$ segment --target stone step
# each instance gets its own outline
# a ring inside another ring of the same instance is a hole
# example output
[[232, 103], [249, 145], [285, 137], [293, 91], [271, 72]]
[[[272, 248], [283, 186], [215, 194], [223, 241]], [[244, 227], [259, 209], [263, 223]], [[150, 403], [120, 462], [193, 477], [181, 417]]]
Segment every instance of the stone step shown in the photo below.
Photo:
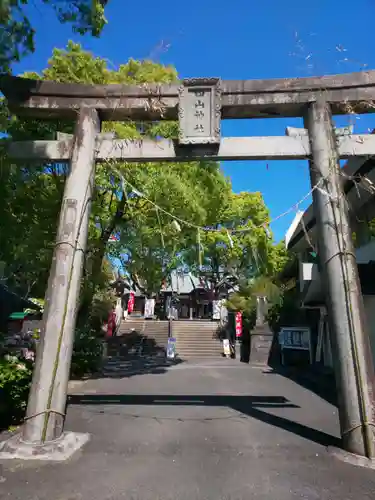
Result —
[[216, 331], [211, 330], [203, 331], [177, 331], [177, 332], [172, 330], [172, 333], [174, 337], [180, 336], [182, 337], [190, 336], [194, 336], [201, 337], [199, 336], [206, 337], [215, 337], [216, 335]]
[[178, 344], [185, 345], [219, 345], [223, 344], [218, 340], [214, 339], [199, 339], [195, 340], [187, 339], [176, 339], [176, 343]]
[[151, 332], [147, 332], [139, 333], [133, 332], [126, 334], [122, 335], [118, 335], [114, 338], [116, 338], [118, 342], [126, 342], [129, 340], [133, 340], [137, 341], [142, 339], [143, 338], [168, 339], [168, 334], [164, 332], [155, 333]]
[[118, 334], [123, 335], [125, 335], [135, 333], [146, 333], [144, 332], [155, 334], [167, 334], [168, 336], [168, 331], [167, 329], [151, 328], [138, 328], [140, 329], [132, 328], [127, 329], [123, 328], [118, 329]]
[[199, 347], [195, 346], [187, 347], [183, 347], [176, 345], [176, 351], [180, 353], [185, 352], [194, 352], [198, 353], [203, 352], [220, 352], [224, 349], [220, 346], [212, 346], [208, 347], [202, 346]]
[[178, 357], [182, 359], [188, 357], [218, 357], [222, 356], [223, 352], [224, 351], [203, 351], [199, 352], [195, 351], [183, 351], [185, 352], [176, 351], [177, 358]]
[[177, 332], [173, 332], [174, 337], [179, 336], [183, 337], [190, 336], [194, 336], [211, 337], [215, 336], [216, 333], [217, 332], [208, 330], [209, 331], [192, 331], [180, 332], [182, 331]]
[[177, 328], [194, 329], [213, 329], [218, 327], [218, 324], [215, 322], [206, 322], [190, 321], [192, 322], [186, 321], [187, 322], [172, 321], [172, 325], [176, 327]]
[[147, 329], [143, 331], [119, 331], [117, 334], [118, 337], [133, 337], [139, 336], [141, 337], [145, 336], [150, 337], [168, 337], [168, 332], [166, 331], [160, 331], [149, 329]]
[[176, 348], [181, 350], [182, 349], [188, 350], [186, 349], [193, 350], [191, 349], [200, 350], [221, 349], [222, 349], [222, 345], [220, 344], [187, 344], [183, 345], [179, 344], [176, 343]]
[[183, 345], [204, 345], [202, 344], [209, 345], [214, 344], [221, 341], [219, 341], [215, 339], [176, 339], [176, 343]]
[[175, 329], [186, 330], [216, 330], [218, 326], [216, 323], [205, 323], [201, 324], [192, 322], [190, 323], [180, 323], [177, 321], [172, 321], [172, 325]]
[[201, 359], [208, 358], [218, 358], [222, 357], [222, 353], [198, 353], [192, 352], [194, 353], [177, 353], [178, 357], [181, 359], [186, 359], [203, 358]]
[[193, 337], [200, 338], [216, 338], [216, 332], [212, 331], [200, 332], [173, 332], [172, 330], [172, 335], [173, 337], [186, 338], [195, 338]]

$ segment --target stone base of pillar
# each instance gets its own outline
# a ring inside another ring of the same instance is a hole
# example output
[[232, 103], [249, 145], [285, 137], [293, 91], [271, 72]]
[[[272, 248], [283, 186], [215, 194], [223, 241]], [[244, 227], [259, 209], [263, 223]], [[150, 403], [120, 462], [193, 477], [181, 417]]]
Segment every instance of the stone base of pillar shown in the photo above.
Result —
[[270, 359], [274, 335], [268, 324], [258, 325], [251, 331], [250, 336], [251, 340], [250, 349], [250, 363], [261, 364], [267, 365]]
[[20, 433], [15, 435], [0, 444], [0, 460], [16, 459], [23, 460], [33, 460], [54, 461], [59, 462], [67, 460], [72, 457], [75, 452], [82, 448], [89, 439], [91, 435], [84, 433], [64, 432], [60, 438], [52, 442], [48, 442], [43, 444], [35, 444], [22, 441]]
[[235, 358], [237, 361], [241, 361], [241, 349], [242, 349], [240, 340], [236, 339], [235, 348]]

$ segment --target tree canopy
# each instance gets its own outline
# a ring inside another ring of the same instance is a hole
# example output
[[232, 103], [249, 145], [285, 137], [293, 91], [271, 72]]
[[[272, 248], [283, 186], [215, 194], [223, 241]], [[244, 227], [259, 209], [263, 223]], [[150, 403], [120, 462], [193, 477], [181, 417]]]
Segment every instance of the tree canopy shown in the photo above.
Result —
[[[108, 284], [109, 274], [107, 256], [120, 258], [124, 268], [147, 294], [158, 292], [163, 279], [167, 279], [172, 269], [183, 268], [198, 274], [205, 273], [216, 286], [223, 277], [233, 275], [244, 281], [261, 274], [272, 276], [284, 259], [283, 248], [275, 246], [268, 230], [269, 212], [260, 193], [233, 193], [230, 181], [215, 162], [163, 163], [133, 164], [121, 161], [109, 160], [97, 165], [95, 190], [90, 221], [88, 249], [86, 253], [83, 301], [88, 306], [96, 293]], [[6, 264], [6, 274], [10, 284], [14, 284], [26, 294], [43, 297], [54, 246], [57, 221], [68, 166], [57, 163], [15, 164], [2, 146], [0, 178], [0, 234], [4, 235], [0, 249], [0, 260]], [[67, 82], [100, 84], [121, 83], [131, 84], [168, 83], [178, 80], [175, 68], [148, 61], [131, 60], [115, 69], [109, 69], [105, 60], [83, 50], [79, 44], [69, 42], [65, 49], [55, 49], [46, 69], [40, 74], [30, 73], [23, 75], [31, 78]], [[68, 121], [45, 121], [19, 118], [11, 115], [4, 99], [0, 103], [0, 125], [8, 137], [0, 141], [4, 147], [8, 140], [54, 139], [57, 132], [72, 133], [74, 124]], [[176, 122], [135, 123], [127, 121], [102, 123], [103, 130], [114, 132], [117, 137], [130, 140], [160, 137], [176, 138], [178, 130]], [[115, 233], [119, 235], [119, 243], [111, 243], [109, 237]]]
[[[0, 5], [0, 73], [9, 71], [11, 66], [12, 62], [17, 62], [25, 55], [35, 50], [35, 31], [26, 12], [27, 6], [35, 3], [28, 0], [1, 0]], [[55, 11], [60, 22], [65, 23], [71, 23], [74, 31], [80, 34], [84, 34], [89, 32], [94, 36], [99, 36], [104, 26], [107, 22], [104, 13], [104, 8], [109, 0], [42, 0], [42, 4], [52, 7]]]
[[[132, 164], [108, 161], [96, 167], [96, 188], [90, 223], [89, 246], [86, 262], [86, 275], [91, 283], [99, 283], [100, 271], [110, 235], [117, 230], [121, 232], [121, 253], [127, 252], [129, 269], [140, 276], [151, 275], [151, 262], [155, 262], [156, 267], [162, 262], [164, 267], [158, 272], [163, 273], [166, 265], [171, 264], [171, 249], [179, 249], [178, 233], [174, 232], [171, 242], [171, 219], [166, 219], [163, 214], [156, 214], [154, 206], [141, 197], [133, 195], [131, 185], [144, 192], [145, 196], [176, 216], [189, 220], [196, 224], [204, 224], [206, 219], [206, 207], [213, 205], [212, 199], [220, 199], [220, 190], [229, 190], [229, 184], [222, 174], [217, 164], [192, 162], [187, 164]], [[0, 249], [0, 260], [5, 261], [9, 279], [14, 279], [22, 273], [23, 288], [37, 295], [45, 285], [52, 253], [57, 220], [67, 168], [60, 164], [15, 164], [6, 154], [3, 147], [1, 178], [1, 208], [4, 215], [0, 222], [0, 232], [8, 235], [7, 244]], [[41, 74], [29, 73], [25, 75], [30, 78], [51, 80], [60, 82], [105, 83], [126, 83], [171, 82], [177, 79], [176, 69], [147, 61], [130, 61], [115, 70], [108, 70], [106, 61], [85, 51], [77, 44], [70, 42], [65, 50], [55, 49], [47, 67]], [[69, 122], [47, 122], [19, 118], [10, 114], [3, 99], [0, 109], [0, 120], [3, 129], [10, 139], [17, 140], [54, 138], [57, 131], [72, 133], [74, 124]], [[175, 123], [164, 122], [145, 125], [128, 121], [103, 123], [104, 131], [113, 131], [118, 138], [135, 139], [159, 136], [170, 137], [177, 136], [177, 127]], [[148, 246], [150, 258], [149, 272], [144, 272], [146, 261], [145, 250]], [[120, 254], [119, 250], [114, 248], [113, 255]], [[166, 245], [162, 249], [161, 237]], [[155, 287], [156, 277], [151, 287]], [[4, 146], [8, 139], [3, 139]], [[160, 224], [164, 226], [161, 233]]]

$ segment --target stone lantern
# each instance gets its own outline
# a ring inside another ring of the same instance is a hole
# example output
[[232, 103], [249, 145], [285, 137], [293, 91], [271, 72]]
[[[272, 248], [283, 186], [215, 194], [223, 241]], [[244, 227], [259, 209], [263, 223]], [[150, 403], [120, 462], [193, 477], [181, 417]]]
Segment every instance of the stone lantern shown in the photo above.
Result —
[[272, 347], [273, 333], [266, 319], [268, 308], [268, 304], [267, 297], [263, 295], [256, 295], [256, 323], [254, 328], [250, 333], [250, 363], [255, 363], [268, 364]]

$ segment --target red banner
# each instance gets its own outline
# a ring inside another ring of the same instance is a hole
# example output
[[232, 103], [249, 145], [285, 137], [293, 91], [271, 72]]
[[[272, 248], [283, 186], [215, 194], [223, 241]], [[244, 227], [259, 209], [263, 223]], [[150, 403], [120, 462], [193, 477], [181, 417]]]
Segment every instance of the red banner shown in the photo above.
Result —
[[107, 325], [107, 337], [111, 337], [114, 336], [116, 325], [116, 314], [114, 310], [111, 310], [109, 314]]
[[133, 311], [135, 302], [135, 297], [133, 292], [130, 292], [129, 296], [128, 305], [128, 313], [131, 313]]
[[235, 316], [235, 323], [236, 337], [241, 337], [242, 335], [242, 314], [241, 312], [237, 312]]

